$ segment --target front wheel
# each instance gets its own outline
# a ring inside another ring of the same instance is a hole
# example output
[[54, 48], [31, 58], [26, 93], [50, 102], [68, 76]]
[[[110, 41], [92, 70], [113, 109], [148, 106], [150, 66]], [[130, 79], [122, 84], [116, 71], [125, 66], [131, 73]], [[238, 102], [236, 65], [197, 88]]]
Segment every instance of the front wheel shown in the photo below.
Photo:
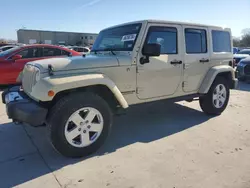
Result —
[[200, 97], [199, 101], [201, 108], [206, 114], [213, 115], [219, 115], [224, 111], [227, 106], [229, 100], [230, 92], [228, 83], [225, 78], [221, 77], [217, 77], [214, 82], [210, 88], [209, 92], [204, 96]]
[[63, 98], [57, 102], [50, 112], [50, 115], [48, 119], [48, 130], [51, 141], [52, 144], [57, 151], [63, 155], [69, 157], [81, 157], [89, 155], [93, 153], [99, 149], [103, 144], [109, 134], [112, 123], [112, 116], [111, 111], [107, 103], [102, 98], [97, 95], [93, 93], [76, 93]]

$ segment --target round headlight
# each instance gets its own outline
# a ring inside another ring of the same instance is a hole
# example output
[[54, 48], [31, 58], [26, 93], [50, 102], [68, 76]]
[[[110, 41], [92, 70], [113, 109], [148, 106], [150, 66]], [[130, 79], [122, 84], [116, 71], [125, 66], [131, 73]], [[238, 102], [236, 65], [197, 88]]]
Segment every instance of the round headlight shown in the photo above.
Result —
[[40, 70], [37, 68], [35, 68], [35, 73], [36, 71], [35, 75], [35, 79], [37, 83], [40, 79]]

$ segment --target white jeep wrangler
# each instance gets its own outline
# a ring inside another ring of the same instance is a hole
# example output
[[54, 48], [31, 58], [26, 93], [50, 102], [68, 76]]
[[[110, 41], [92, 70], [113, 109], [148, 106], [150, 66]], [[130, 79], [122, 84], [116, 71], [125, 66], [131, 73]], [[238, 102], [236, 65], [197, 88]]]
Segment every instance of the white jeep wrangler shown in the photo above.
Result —
[[230, 93], [229, 89], [235, 88], [237, 84], [235, 77], [234, 69], [230, 66], [233, 60], [232, 47], [232, 39], [230, 29], [196, 24], [150, 20], [144, 20], [115, 26], [101, 31], [89, 55], [76, 57], [55, 58], [31, 62], [26, 65], [22, 73], [22, 89], [15, 87], [5, 91], [2, 95], [2, 99], [6, 106], [7, 114], [13, 121], [27, 123], [33, 126], [38, 126], [45, 123], [48, 127], [49, 135], [54, 148], [62, 154], [71, 157], [80, 157], [88, 155], [96, 151], [104, 142], [110, 131], [112, 123], [112, 115], [116, 114], [118, 110], [125, 109], [131, 105], [166, 99], [183, 100], [190, 101], [194, 98], [199, 97], [201, 109], [208, 114], [219, 115], [224, 111], [228, 103]]

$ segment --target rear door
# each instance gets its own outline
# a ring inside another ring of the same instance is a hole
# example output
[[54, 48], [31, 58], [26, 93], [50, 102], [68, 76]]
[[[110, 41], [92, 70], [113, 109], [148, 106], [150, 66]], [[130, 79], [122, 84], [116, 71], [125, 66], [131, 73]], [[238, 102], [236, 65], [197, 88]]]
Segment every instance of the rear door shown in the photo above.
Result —
[[190, 92], [194, 93], [195, 92], [199, 89], [200, 85], [204, 78], [209, 68], [210, 62], [209, 48], [209, 44], [208, 42], [209, 40], [208, 29], [207, 27], [185, 26], [184, 25], [183, 29], [185, 41], [184, 70], [184, 77], [183, 88], [184, 92]]

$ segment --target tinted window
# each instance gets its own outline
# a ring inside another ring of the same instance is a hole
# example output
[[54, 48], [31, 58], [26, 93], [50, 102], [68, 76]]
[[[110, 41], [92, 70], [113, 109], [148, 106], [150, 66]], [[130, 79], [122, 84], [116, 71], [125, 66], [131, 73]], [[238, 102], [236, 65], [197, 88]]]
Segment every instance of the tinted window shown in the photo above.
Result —
[[4, 51], [8, 50], [14, 47], [5, 47], [1, 49]]
[[47, 47], [43, 48], [43, 56], [60, 56], [61, 54], [61, 50], [56, 48], [45, 48]]
[[40, 52], [41, 51], [37, 48], [30, 48], [23, 50], [17, 53], [17, 54], [22, 56], [22, 59], [27, 58], [34, 58], [41, 57]]
[[62, 50], [62, 55], [70, 56], [69, 55], [70, 53], [66, 51]]
[[238, 54], [249, 54], [250, 56], [250, 48], [249, 50], [245, 49], [246, 50], [242, 50], [237, 53]]
[[185, 37], [186, 49], [186, 53], [206, 53], [207, 51], [207, 43], [206, 30], [198, 29], [187, 28], [186, 30], [185, 28]]
[[90, 36], [90, 39], [93, 39], [93, 36]]
[[83, 49], [84, 52], [89, 52], [89, 50], [84, 48]]
[[13, 48], [12, 48], [8, 50], [1, 52], [0, 53], [0, 57], [7, 56], [14, 52], [14, 51], [19, 49], [22, 47], [15, 47]]
[[213, 30], [212, 32], [213, 48], [213, 52], [230, 52], [232, 51], [231, 44], [230, 33], [225, 31], [219, 31]]
[[85, 35], [85, 39], [88, 39], [87, 35], [86, 37]]
[[83, 48], [78, 48], [78, 52], [83, 52], [84, 51]]
[[160, 44], [161, 46], [161, 54], [176, 54], [178, 53], [177, 44], [177, 30], [176, 28], [160, 27], [150, 27], [146, 41], [147, 44], [156, 43]]

